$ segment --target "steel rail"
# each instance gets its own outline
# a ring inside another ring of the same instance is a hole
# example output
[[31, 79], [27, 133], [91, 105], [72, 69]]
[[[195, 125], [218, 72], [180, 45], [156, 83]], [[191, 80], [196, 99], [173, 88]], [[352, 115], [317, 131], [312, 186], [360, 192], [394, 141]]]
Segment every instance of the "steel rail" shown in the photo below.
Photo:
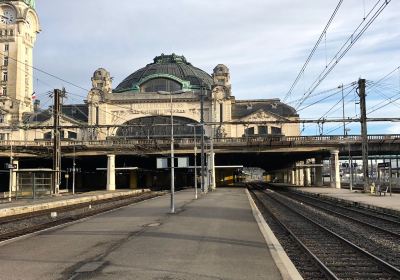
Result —
[[262, 190], [262, 194], [263, 193], [281, 205], [285, 208], [294, 213], [295, 213], [307, 221], [311, 223], [333, 236], [342, 241], [364, 255], [371, 259], [379, 266], [387, 272], [395, 276], [400, 278], [400, 269], [397, 268], [385, 261], [367, 251], [355, 244], [339, 235], [322, 225], [314, 221], [295, 210], [279, 200], [277, 198], [270, 195], [264, 190]]
[[273, 214], [265, 205], [263, 201], [258, 197], [252, 189], [248, 189], [252, 194], [253, 192], [255, 198], [263, 205], [264, 209], [264, 211], [268, 212], [268, 215], [272, 217], [276, 223], [278, 223], [285, 231], [289, 233], [293, 240], [295, 240], [298, 245], [303, 249], [320, 269], [324, 275], [326, 275], [329, 279], [338, 280], [340, 279], [320, 260], [294, 233], [291, 229], [290, 229]]
[[[304, 204], [306, 204], [313, 207], [327, 212], [331, 214], [346, 218], [357, 223], [368, 226], [374, 229], [391, 235], [400, 239], [400, 233], [397, 233], [384, 228], [379, 227], [367, 222], [359, 220], [353, 217], [335, 211], [318, 205], [314, 203], [310, 202], [301, 199], [298, 201], [300, 201]], [[345, 210], [349, 211], [353, 210], [347, 209]], [[320, 202], [322, 201], [318, 200], [316, 201]]]
[[[111, 198], [106, 200], [89, 202], [80, 204], [45, 210], [37, 211], [41, 214], [35, 213], [29, 217], [29, 213], [23, 217], [16, 216], [15, 220], [9, 219], [4, 219], [4, 224], [9, 224], [16, 222], [47, 216], [52, 212], [65, 213], [87, 208], [90, 205], [98, 205], [99, 208], [65, 217], [57, 218], [53, 220], [41, 223], [34, 224], [27, 227], [5, 232], [0, 234], [0, 243], [7, 240], [26, 235], [67, 223], [96, 215], [112, 210], [121, 208], [140, 201], [162, 195], [162, 193], [154, 193], [144, 193], [125, 197]], [[115, 203], [115, 205], [107, 205], [110, 203]]]
[[[312, 196], [310, 196], [306, 194], [294, 191], [290, 191], [290, 193], [293, 193], [297, 195], [302, 196], [306, 198], [327, 204], [328, 204], [337, 208], [342, 208], [340, 209], [351, 211], [361, 215], [363, 215], [370, 218], [377, 218], [386, 221], [386, 222], [395, 224], [399, 226], [400, 227], [400, 217], [386, 213], [381, 213], [373, 211], [370, 210], [371, 213], [367, 213], [366, 211], [362, 211], [354, 208], [350, 209], [347, 207], [338, 204], [334, 204], [330, 201], [324, 200], [319, 200], [319, 199]], [[399, 221], [394, 220], [380, 216], [378, 215], [383, 215], [394, 218], [399, 220]]]

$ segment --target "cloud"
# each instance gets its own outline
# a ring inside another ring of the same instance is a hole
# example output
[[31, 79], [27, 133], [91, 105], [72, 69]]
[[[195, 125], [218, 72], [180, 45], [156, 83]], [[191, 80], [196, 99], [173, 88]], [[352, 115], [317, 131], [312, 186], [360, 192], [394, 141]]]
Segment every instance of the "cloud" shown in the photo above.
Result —
[[[123, 0], [113, 3], [107, 0], [53, 0], [49, 1], [38, 1], [37, 6], [43, 31], [39, 34], [34, 56], [35, 66], [88, 89], [92, 86], [90, 79], [93, 71], [99, 67], [107, 68], [114, 78], [115, 86], [131, 73], [151, 62], [154, 57], [162, 53], [172, 53], [183, 54], [192, 63], [210, 73], [217, 63], [224, 63], [230, 68], [234, 95], [239, 99], [245, 99], [249, 96], [256, 98], [283, 98], [300, 70], [336, 5], [338, 1], [307, 1], [293, 0], [271, 1], [256, 0], [242, 1], [220, 0], [176, 0], [172, 1], [158, 0], [141, 1], [137, 0]], [[400, 60], [400, 36], [398, 11], [400, 7], [400, 2], [391, 1], [389, 5], [317, 90], [318, 91], [355, 81], [360, 77], [377, 80], [396, 67]], [[359, 1], [345, 1], [316, 54], [294, 92], [291, 100], [301, 97], [324, 68], [329, 60], [362, 20], [364, 13], [377, 1], [365, 0], [365, 7]], [[66, 86], [69, 91], [85, 96], [85, 91], [36, 72], [35, 83], [37, 92], [44, 93], [54, 87]], [[318, 105], [302, 112], [302, 117], [316, 117], [335, 103]], [[354, 104], [346, 107], [347, 115], [354, 113]], [[375, 99], [383, 97], [367, 97]]]
[[393, 123], [389, 125], [386, 129], [385, 133], [392, 134], [400, 134], [400, 123]]

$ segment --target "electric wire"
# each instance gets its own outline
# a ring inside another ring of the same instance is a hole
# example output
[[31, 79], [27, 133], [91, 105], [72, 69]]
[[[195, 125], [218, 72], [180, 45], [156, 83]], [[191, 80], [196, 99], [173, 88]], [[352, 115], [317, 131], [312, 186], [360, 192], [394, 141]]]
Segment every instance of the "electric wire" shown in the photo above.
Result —
[[[311, 85], [308, 90], [304, 93], [302, 99], [295, 108], [298, 109], [304, 102], [315, 90], [325, 79], [341, 60], [348, 52], [360, 38], [387, 6], [392, 0], [378, 0], [370, 11], [345, 42], [329, 63], [327, 67], [323, 70], [317, 78]], [[372, 14], [378, 5], [378, 4], [383, 1], [382, 5], [378, 7], [374, 14]], [[365, 21], [369, 18], [372, 13], [371, 17], [365, 24]]]
[[326, 33], [328, 29], [336, 15], [339, 9], [343, 2], [343, 0], [340, 0], [337, 5], [333, 13], [329, 19], [317, 41], [307, 59], [305, 63], [298, 74], [295, 80], [286, 94], [283, 100], [285, 102], [291, 95], [294, 89], [301, 77], [305, 71], [315, 52], [319, 46], [325, 35], [325, 40], [326, 38]]

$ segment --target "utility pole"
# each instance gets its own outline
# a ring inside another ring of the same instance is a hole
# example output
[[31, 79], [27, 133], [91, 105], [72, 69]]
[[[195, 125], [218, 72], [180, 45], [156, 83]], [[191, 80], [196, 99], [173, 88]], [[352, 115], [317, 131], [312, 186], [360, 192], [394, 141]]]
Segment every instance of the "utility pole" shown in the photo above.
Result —
[[8, 199], [10, 203], [12, 201], [12, 197], [13, 179], [13, 170], [14, 169], [10, 168], [13, 164], [13, 154], [12, 137], [12, 131], [11, 129], [9, 141], [10, 141], [10, 157], [9, 174], [9, 197]]
[[360, 118], [361, 126], [362, 148], [363, 175], [364, 177], [364, 191], [368, 191], [369, 185], [369, 180], [368, 157], [368, 140], [367, 127], [366, 104], [366, 80], [364, 79], [359, 79], [358, 84], [358, 94], [360, 98], [360, 114], [361, 114]]
[[61, 180], [61, 150], [60, 119], [62, 99], [65, 95], [65, 90], [55, 89], [53, 95], [54, 100], [53, 111], [53, 173], [53, 193], [57, 195], [59, 191]]
[[72, 192], [74, 196], [75, 193], [75, 187], [76, 165], [76, 158], [75, 149], [75, 145], [74, 143], [73, 154], [73, 159], [72, 176], [73, 176], [72, 179]]
[[200, 99], [200, 107], [201, 105], [200, 112], [201, 116], [200, 117], [201, 129], [202, 127], [201, 136], [201, 182], [201, 190], [204, 194], [206, 192], [205, 185], [204, 169], [205, 163], [204, 146], [205, 142], [204, 135], [205, 126], [204, 125], [204, 94], [205, 96], [203, 89], [205, 88], [202, 84], [201, 88]]
[[345, 138], [346, 134], [346, 130], [345, 113], [345, 105], [344, 94], [343, 83], [341, 86], [342, 102], [342, 109], [343, 125], [343, 135]]

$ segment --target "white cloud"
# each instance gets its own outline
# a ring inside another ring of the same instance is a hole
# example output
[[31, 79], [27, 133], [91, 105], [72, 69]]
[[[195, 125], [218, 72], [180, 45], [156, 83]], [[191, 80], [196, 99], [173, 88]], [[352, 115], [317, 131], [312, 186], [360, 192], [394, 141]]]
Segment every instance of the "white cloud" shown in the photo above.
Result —
[[400, 134], [400, 123], [393, 123], [391, 124], [386, 128], [385, 133], [394, 134]]
[[[115, 86], [132, 72], [151, 62], [154, 57], [162, 53], [172, 53], [183, 54], [195, 65], [210, 73], [217, 63], [223, 63], [230, 67], [234, 94], [239, 100], [251, 96], [258, 98], [282, 98], [289, 89], [336, 5], [337, 1], [286, 0], [278, 1], [251, 0], [247, 1], [216, 0], [176, 0], [172, 1], [158, 0], [121, 0], [113, 3], [108, 0], [52, 0], [38, 1], [37, 6], [43, 31], [39, 34], [35, 51], [35, 66], [87, 88], [91, 86], [90, 77], [96, 68], [105, 66], [115, 78]], [[400, 19], [397, 12], [400, 8], [400, 2], [392, 1], [360, 40], [322, 84], [318, 91], [356, 80], [361, 77], [376, 81], [397, 66], [400, 60]], [[361, 1], [345, 1], [322, 44], [295, 91], [292, 99], [299, 98], [324, 67], [326, 58], [332, 57], [339, 47], [361, 21], [364, 15], [364, 7]], [[37, 92], [43, 93], [54, 87], [67, 86], [70, 91], [85, 95], [85, 92], [38, 73]], [[332, 103], [318, 105], [302, 112], [302, 116], [318, 118]], [[376, 0], [365, 0], [365, 11], [372, 7]], [[347, 115], [354, 114], [354, 104], [346, 107]], [[395, 115], [399, 111], [389, 110]]]

